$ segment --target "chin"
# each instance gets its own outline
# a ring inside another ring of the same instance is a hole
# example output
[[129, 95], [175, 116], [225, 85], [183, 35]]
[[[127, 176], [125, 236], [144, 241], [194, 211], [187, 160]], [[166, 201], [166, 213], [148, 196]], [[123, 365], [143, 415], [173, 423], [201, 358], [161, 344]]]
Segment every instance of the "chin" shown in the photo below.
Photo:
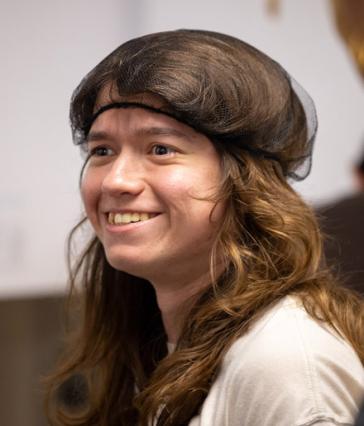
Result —
[[151, 275], [147, 273], [149, 269], [146, 264], [141, 262], [140, 259], [126, 259], [125, 257], [121, 258], [121, 257], [106, 253], [106, 257], [110, 265], [115, 269], [140, 278], [147, 279]]

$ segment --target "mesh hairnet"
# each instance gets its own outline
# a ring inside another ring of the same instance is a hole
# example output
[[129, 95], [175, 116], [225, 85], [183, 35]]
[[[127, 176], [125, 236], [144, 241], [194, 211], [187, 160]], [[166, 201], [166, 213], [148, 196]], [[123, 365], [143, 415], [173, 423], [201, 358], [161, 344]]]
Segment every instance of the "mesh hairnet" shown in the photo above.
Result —
[[[129, 41], [114, 51], [89, 73], [74, 92], [71, 105], [71, 121], [74, 143], [83, 146], [92, 125], [99, 115], [112, 108], [143, 108], [152, 112], [165, 114], [186, 124], [229, 149], [231, 145], [238, 146], [253, 155], [279, 162], [285, 176], [294, 180], [302, 180], [310, 173], [312, 161], [312, 152], [317, 131], [317, 120], [315, 107], [311, 98], [301, 85], [288, 74], [279, 64], [251, 46], [235, 38], [222, 34], [196, 30], [180, 30], [153, 34]], [[127, 96], [146, 93], [158, 95], [165, 100], [165, 104], [159, 108], [147, 101], [129, 102]], [[97, 97], [101, 90], [111, 83], [121, 96], [98, 106]], [[243, 60], [234, 57], [234, 49], [240, 49], [247, 58]], [[183, 54], [194, 57], [190, 65], [183, 66]], [[192, 42], [201, 44], [193, 50]], [[180, 81], [190, 83], [183, 86]], [[250, 79], [246, 84], [246, 74]]]

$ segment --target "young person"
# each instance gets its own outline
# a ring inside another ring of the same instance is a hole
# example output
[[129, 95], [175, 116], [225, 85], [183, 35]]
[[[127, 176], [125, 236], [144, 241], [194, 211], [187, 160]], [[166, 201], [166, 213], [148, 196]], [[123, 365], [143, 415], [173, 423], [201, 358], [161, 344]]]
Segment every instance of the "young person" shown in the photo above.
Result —
[[79, 294], [80, 315], [74, 319], [79, 326], [59, 368], [48, 382], [48, 414], [52, 425], [127, 425], [258, 426], [352, 425], [364, 392], [363, 303], [357, 296], [336, 285], [323, 263], [320, 233], [313, 213], [287, 182], [302, 179], [309, 173], [316, 123], [315, 109], [308, 95], [277, 63], [248, 44], [227, 35], [197, 30], [181, 30], [147, 35], [121, 45], [90, 72], [75, 91], [71, 105], [71, 122], [75, 141], [87, 155], [80, 182], [86, 216], [79, 226], [90, 223], [95, 233], [71, 273], [71, 294]]

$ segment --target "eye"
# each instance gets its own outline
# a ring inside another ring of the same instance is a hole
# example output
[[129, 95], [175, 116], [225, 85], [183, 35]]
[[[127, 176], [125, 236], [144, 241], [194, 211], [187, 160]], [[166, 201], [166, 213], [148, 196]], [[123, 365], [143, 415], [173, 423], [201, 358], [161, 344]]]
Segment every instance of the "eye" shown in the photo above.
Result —
[[154, 145], [152, 148], [152, 153], [158, 156], [163, 156], [175, 153], [177, 151], [171, 147], [165, 145], [161, 145], [157, 144], [159, 145]]
[[114, 151], [112, 149], [105, 146], [98, 146], [91, 149], [90, 148], [89, 155], [90, 157], [94, 156], [95, 157], [101, 157], [113, 155]]

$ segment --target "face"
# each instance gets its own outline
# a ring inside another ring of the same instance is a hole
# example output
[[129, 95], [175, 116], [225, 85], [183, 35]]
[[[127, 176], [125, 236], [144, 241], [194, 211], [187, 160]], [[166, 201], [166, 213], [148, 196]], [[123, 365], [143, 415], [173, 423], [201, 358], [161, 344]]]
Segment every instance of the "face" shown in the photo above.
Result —
[[[86, 147], [89, 155], [81, 183], [81, 191], [87, 216], [104, 247], [107, 259], [114, 268], [153, 281], [190, 276], [205, 273], [209, 266], [209, 256], [213, 240], [223, 216], [223, 207], [218, 204], [209, 218], [215, 203], [197, 198], [212, 196], [220, 182], [222, 174], [219, 155], [209, 139], [186, 125], [165, 115], [140, 108], [115, 109], [105, 111], [97, 117], [90, 130]], [[152, 97], [147, 103], [156, 107], [160, 106], [159, 100]]]

